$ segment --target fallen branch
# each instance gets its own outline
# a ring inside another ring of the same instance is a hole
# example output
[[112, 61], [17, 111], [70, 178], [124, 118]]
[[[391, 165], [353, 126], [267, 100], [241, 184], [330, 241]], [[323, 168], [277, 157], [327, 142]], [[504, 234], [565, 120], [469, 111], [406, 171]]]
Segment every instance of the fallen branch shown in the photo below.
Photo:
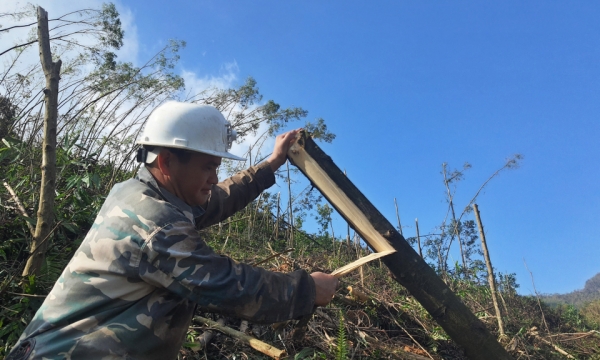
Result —
[[[25, 218], [30, 218], [26, 210], [22, 204], [20, 200], [12, 188], [7, 182], [3, 182], [3, 184], [8, 191], [12, 197], [13, 201], [15, 202], [22, 214]], [[33, 236], [35, 232], [35, 229], [32, 224], [27, 221], [26, 222], [26, 223], [32, 235]]]
[[253, 266], [257, 266], [262, 264], [272, 259], [283, 255], [294, 250], [294, 248], [290, 248], [278, 253], [276, 253], [268, 257], [263, 260], [250, 264]]
[[[206, 348], [214, 336], [214, 331], [213, 331], [209, 329], [209, 330], [204, 331], [202, 335], [198, 336], [197, 341], [197, 343], [192, 348], [192, 350], [197, 351], [201, 350]], [[220, 326], [224, 326], [225, 324], [224, 320], [221, 318], [217, 320], [217, 322]]]
[[542, 342], [553, 347], [556, 351], [565, 356], [569, 359], [575, 359], [574, 357], [550, 341], [540, 336], [537, 327], [532, 327], [528, 332], [529, 335]]
[[272, 358], [277, 359], [286, 356], [285, 350], [281, 350], [274, 347], [255, 338], [238, 331], [222, 325], [216, 322], [206, 318], [200, 316], [196, 316], [192, 319], [201, 323], [225, 334], [235, 338], [248, 345], [254, 349]]
[[422, 360], [429, 359], [431, 358], [419, 355], [400, 349], [391, 349], [384, 344], [379, 340], [371, 336], [360, 330], [355, 330], [356, 336], [360, 337], [364, 342], [373, 347], [383, 351], [389, 354], [392, 358], [396, 359], [411, 360]]

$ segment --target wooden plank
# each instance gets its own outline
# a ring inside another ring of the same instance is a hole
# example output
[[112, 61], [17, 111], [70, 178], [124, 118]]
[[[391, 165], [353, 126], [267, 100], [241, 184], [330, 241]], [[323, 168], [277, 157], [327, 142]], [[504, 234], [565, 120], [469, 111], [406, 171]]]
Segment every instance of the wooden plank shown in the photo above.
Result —
[[[481, 321], [470, 311], [405, 240], [389, 222], [354, 185], [335, 164], [316, 144], [305, 132], [301, 132], [297, 140], [288, 153], [288, 157], [313, 184], [354, 229], [365, 239], [371, 248], [378, 252], [394, 249], [396, 252], [382, 258], [398, 282], [412, 294], [456, 343], [463, 347], [467, 356], [472, 359], [500, 360], [511, 359], [507, 352], [496, 340]], [[388, 186], [383, 178], [377, 181], [384, 186]], [[388, 183], [393, 186], [393, 180]]]

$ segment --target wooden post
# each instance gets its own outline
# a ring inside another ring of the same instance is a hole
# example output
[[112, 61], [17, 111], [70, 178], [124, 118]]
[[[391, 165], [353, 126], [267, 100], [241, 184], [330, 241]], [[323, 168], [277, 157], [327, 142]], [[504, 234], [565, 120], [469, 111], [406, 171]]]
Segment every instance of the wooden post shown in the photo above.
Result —
[[396, 198], [394, 198], [395, 207], [396, 211], [396, 215], [398, 224], [398, 230], [401, 236], [403, 233], [400, 218]]
[[51, 53], [48, 23], [48, 13], [39, 5], [37, 9], [39, 54], [46, 81], [46, 87], [44, 91], [44, 137], [42, 147], [41, 184], [39, 205], [37, 215], [37, 223], [30, 250], [30, 256], [23, 271], [22, 276], [38, 274], [42, 266], [49, 241], [44, 241], [50, 234], [54, 218], [54, 208], [56, 177], [56, 137], [58, 110], [58, 100], [61, 60], [53, 62]]
[[479, 212], [477, 204], [473, 203], [473, 208], [478, 226], [482, 247], [483, 253], [487, 268], [488, 272], [488, 282], [490, 287], [492, 299], [495, 310], [498, 323], [500, 336], [505, 336], [503, 322], [497, 298], [497, 293], [494, 274], [492, 265], [488, 249], [484, 231]]
[[280, 212], [280, 192], [278, 192], [277, 197], [277, 213], [275, 223], [274, 235], [274, 239], [277, 240], [279, 231]]
[[415, 219], [416, 227], [416, 231], [418, 247], [420, 257], [423, 258], [422, 250], [420, 240], [420, 235], [419, 231], [418, 218]]
[[[347, 223], [347, 232], [346, 243], [349, 249], [350, 245], [350, 225], [351, 224]], [[347, 176], [347, 173], [345, 169], [344, 171], [344, 175]]]
[[470, 311], [405, 240], [394, 227], [349, 180], [330, 158], [316, 144], [305, 132], [301, 132], [297, 141], [291, 148], [288, 155], [294, 165], [304, 173], [336, 209], [366, 241], [377, 252], [396, 248], [397, 252], [382, 258], [398, 282], [406, 288], [423, 306], [454, 341], [464, 348], [466, 354], [470, 359], [501, 360], [512, 359], [481, 321]]
[[290, 231], [288, 243], [288, 247], [293, 247], [294, 245], [294, 229], [293, 208], [292, 201], [291, 182], [289, 166], [289, 161], [286, 162], [287, 170], [288, 183], [289, 205], [289, 219]]

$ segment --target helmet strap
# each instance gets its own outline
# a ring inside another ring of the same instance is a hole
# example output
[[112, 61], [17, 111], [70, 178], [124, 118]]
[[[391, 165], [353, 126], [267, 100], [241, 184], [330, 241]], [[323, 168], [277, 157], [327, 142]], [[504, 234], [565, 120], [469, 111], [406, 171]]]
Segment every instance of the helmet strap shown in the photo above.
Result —
[[137, 150], [136, 161], [145, 164], [148, 152], [147, 149], [146, 149], [142, 146]]

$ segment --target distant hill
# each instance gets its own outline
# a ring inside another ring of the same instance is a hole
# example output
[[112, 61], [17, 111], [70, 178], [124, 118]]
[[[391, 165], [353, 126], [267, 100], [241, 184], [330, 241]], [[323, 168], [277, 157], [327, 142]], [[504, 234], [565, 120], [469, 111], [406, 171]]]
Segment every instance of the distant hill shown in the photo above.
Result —
[[579, 307], [591, 301], [600, 299], [600, 273], [587, 280], [583, 289], [574, 291], [566, 294], [551, 294], [542, 296], [543, 301], [552, 306], [563, 304], [570, 304]]

